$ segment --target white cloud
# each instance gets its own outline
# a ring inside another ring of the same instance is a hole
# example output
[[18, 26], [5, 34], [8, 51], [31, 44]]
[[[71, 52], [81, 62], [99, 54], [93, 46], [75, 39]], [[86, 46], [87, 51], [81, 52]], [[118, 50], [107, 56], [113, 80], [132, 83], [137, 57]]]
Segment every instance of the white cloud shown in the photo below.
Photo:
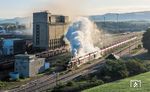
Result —
[[[63, 14], [73, 16], [84, 15], [101, 14], [109, 12], [126, 12], [141, 11], [150, 10], [150, 0], [20, 0], [7, 1], [5, 0], [5, 3], [3, 3], [4, 1], [0, 3], [0, 8], [1, 14], [0, 16], [5, 16], [3, 17], [10, 16], [23, 16], [32, 15], [33, 12], [38, 11], [44, 10], [48, 10], [53, 13], [58, 14]], [[12, 1], [14, 5], [10, 8], [9, 7], [11, 5], [12, 5]], [[9, 9], [5, 9], [5, 7], [8, 7], [8, 8]], [[18, 6], [18, 1], [19, 1], [19, 5]], [[4, 8], [1, 6], [5, 6]]]

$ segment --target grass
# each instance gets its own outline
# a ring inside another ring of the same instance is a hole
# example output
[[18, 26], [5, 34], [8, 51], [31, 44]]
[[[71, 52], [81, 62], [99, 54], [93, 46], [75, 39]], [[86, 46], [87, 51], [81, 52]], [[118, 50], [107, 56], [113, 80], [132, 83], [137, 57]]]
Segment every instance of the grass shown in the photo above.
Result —
[[134, 49], [129, 53], [133, 54], [135, 54], [141, 49], [136, 48]]
[[[145, 73], [131, 77], [117, 81], [110, 83], [106, 83], [106, 84], [95, 87], [82, 91], [83, 92], [150, 92], [150, 72], [146, 72], [148, 73]], [[141, 80], [142, 84], [142, 87], [140, 88], [134, 88], [130, 87], [130, 80]]]

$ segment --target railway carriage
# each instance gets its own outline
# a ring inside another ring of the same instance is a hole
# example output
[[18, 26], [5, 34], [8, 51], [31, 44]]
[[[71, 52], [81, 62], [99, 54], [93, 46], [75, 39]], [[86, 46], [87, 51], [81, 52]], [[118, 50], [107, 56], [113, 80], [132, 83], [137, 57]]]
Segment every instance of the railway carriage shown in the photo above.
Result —
[[119, 41], [115, 43], [110, 45], [110, 46], [100, 49], [102, 50], [91, 52], [93, 53], [90, 53], [80, 57], [71, 59], [71, 60], [68, 64], [68, 69], [72, 69], [76, 67], [79, 67], [84, 64], [90, 61], [101, 58], [103, 56], [108, 54], [106, 53], [110, 53], [108, 52], [112, 51], [120, 46], [122, 46], [128, 43], [137, 39], [137, 37], [133, 36], [135, 37], [131, 37], [129, 38], [124, 40], [123, 38], [122, 41]]

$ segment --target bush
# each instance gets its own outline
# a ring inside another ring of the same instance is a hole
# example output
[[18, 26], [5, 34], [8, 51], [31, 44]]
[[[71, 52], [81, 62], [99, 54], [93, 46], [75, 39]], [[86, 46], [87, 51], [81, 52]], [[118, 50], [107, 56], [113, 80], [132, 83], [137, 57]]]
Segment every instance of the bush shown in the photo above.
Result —
[[111, 81], [111, 77], [109, 76], [104, 76], [102, 79], [106, 82], [110, 82]]
[[97, 77], [98, 76], [95, 76], [91, 78], [89, 82], [96, 82], [98, 80]]
[[149, 54], [150, 52], [150, 29], [149, 27], [143, 35], [142, 41], [143, 43], [143, 47], [148, 50]]
[[140, 62], [139, 62], [135, 60], [130, 60], [126, 62], [125, 62], [127, 69], [128, 70], [130, 75], [133, 75], [145, 72], [147, 71], [146, 67]]
[[77, 91], [79, 91], [90, 88], [96, 86], [104, 84], [105, 83], [101, 80], [96, 79], [98, 80], [94, 81], [90, 82], [92, 81], [90, 81], [82, 85], [79, 85], [77, 89], [79, 90]]
[[0, 89], [6, 86], [6, 84], [4, 82], [0, 81]]
[[104, 81], [100, 80], [97, 80], [91, 84], [93, 84], [93, 86], [96, 86], [104, 84]]
[[102, 68], [102, 71], [101, 72], [103, 76], [109, 76], [113, 79], [118, 79], [122, 78], [127, 77], [129, 73], [128, 73], [125, 63], [123, 61], [117, 60], [116, 61], [108, 60], [108, 62], [107, 60], [105, 64]]
[[73, 86], [77, 84], [73, 81], [71, 81], [67, 83], [66, 86]]
[[60, 82], [58, 86], [57, 84], [57, 86], [53, 88], [52, 92], [62, 92], [62, 90], [65, 86], [66, 88], [65, 84], [61, 83]]
[[147, 63], [144, 63], [145, 68], [146, 66], [147, 71], [150, 71], [150, 62], [145, 62]]
[[90, 74], [89, 76], [88, 74], [84, 76], [85, 81], [86, 80], [90, 80], [91, 79]]

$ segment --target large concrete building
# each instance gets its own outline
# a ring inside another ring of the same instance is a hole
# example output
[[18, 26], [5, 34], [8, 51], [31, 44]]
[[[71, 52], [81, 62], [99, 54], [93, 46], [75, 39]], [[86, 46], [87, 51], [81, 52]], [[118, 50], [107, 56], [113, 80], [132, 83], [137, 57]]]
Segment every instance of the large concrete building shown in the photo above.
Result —
[[35, 55], [21, 54], [20, 55], [16, 55], [15, 58], [15, 65], [14, 72], [18, 72], [21, 78], [22, 77], [32, 77], [39, 73], [43, 72], [44, 70], [45, 72], [45, 59], [43, 58], [36, 58]]
[[53, 49], [58, 48], [64, 45], [63, 37], [66, 30], [67, 30], [68, 22], [69, 20], [67, 16], [57, 15], [53, 15], [47, 11], [43, 11], [45, 12], [39, 12], [33, 13], [33, 46], [38, 48], [45, 49]]

